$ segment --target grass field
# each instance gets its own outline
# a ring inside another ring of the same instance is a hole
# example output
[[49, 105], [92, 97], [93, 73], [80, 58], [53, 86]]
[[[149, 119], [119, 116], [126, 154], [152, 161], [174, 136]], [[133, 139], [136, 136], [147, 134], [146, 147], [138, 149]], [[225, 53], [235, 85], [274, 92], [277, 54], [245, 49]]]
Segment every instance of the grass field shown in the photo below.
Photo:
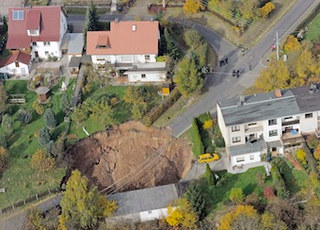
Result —
[[308, 30], [306, 34], [306, 39], [312, 41], [312, 40], [316, 40], [319, 37], [320, 33], [320, 14], [318, 14], [311, 22], [308, 26]]
[[[50, 188], [54, 188], [59, 186], [61, 180], [65, 173], [65, 169], [61, 168], [54, 169], [46, 173], [39, 173], [30, 167], [30, 158], [37, 149], [42, 148], [33, 134], [45, 125], [42, 117], [33, 112], [33, 120], [28, 124], [23, 126], [17, 118], [17, 111], [22, 108], [31, 111], [33, 102], [35, 101], [37, 97], [36, 93], [27, 89], [27, 81], [19, 80], [11, 80], [5, 82], [5, 89], [12, 94], [25, 94], [26, 99], [26, 103], [22, 105], [16, 105], [10, 106], [9, 110], [14, 120], [13, 127], [13, 133], [8, 140], [9, 144], [9, 155], [8, 166], [2, 175], [0, 182], [0, 187], [6, 188], [6, 192], [1, 194], [0, 207], [4, 207], [35, 194], [42, 192]], [[45, 107], [51, 107], [58, 117], [58, 126], [50, 133], [54, 141], [61, 132], [65, 130], [66, 125], [63, 121], [63, 115], [60, 111], [59, 105], [61, 93], [59, 90], [61, 82], [51, 90], [51, 101]], [[69, 86], [67, 93], [69, 94], [73, 93]], [[0, 133], [4, 133], [3, 128], [0, 128]]]

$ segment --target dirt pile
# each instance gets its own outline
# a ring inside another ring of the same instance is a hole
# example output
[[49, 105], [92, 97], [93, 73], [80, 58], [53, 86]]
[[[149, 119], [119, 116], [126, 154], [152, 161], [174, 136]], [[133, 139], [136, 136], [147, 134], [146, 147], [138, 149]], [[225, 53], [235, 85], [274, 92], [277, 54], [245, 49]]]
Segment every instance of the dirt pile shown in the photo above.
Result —
[[108, 131], [95, 133], [91, 136], [80, 141], [73, 146], [69, 153], [71, 157], [71, 169], [79, 169], [81, 173], [89, 178], [90, 182], [98, 185], [99, 189], [108, 188], [106, 192], [115, 192], [155, 186], [178, 182], [181, 178], [185, 177], [187, 173], [190, 169], [193, 158], [191, 147], [186, 141], [173, 138], [169, 129], [161, 129], [154, 127], [146, 127], [140, 123], [131, 121], [114, 127]]

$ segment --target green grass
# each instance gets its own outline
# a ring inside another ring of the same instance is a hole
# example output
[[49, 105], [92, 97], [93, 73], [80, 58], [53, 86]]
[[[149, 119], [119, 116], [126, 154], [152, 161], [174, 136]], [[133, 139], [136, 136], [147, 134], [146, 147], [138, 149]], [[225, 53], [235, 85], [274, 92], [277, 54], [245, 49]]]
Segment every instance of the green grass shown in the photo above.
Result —
[[[61, 168], [54, 169], [47, 173], [39, 173], [30, 167], [30, 159], [34, 152], [41, 147], [37, 138], [34, 137], [34, 133], [44, 126], [44, 121], [42, 117], [33, 112], [33, 119], [30, 124], [23, 126], [17, 118], [17, 111], [22, 108], [29, 110], [31, 110], [33, 102], [35, 101], [37, 97], [36, 93], [27, 89], [27, 81], [19, 80], [12, 80], [8, 81], [5, 81], [5, 87], [8, 92], [12, 94], [26, 94], [26, 104], [20, 105], [14, 105], [10, 106], [9, 110], [14, 120], [13, 128], [13, 135], [8, 139], [9, 145], [9, 154], [8, 167], [4, 172], [0, 180], [0, 187], [6, 188], [6, 193], [1, 194], [0, 207], [4, 207], [35, 194], [42, 192], [50, 188], [54, 188], [59, 186], [61, 179], [65, 173], [65, 169]], [[66, 125], [63, 121], [64, 116], [61, 112], [59, 106], [61, 94], [59, 90], [61, 86], [61, 82], [51, 90], [51, 97], [50, 102], [45, 107], [51, 107], [58, 117], [58, 125], [51, 134], [53, 140], [56, 140], [59, 134], [64, 131]], [[0, 133], [4, 133], [4, 129], [0, 128]]]
[[[86, 13], [86, 7], [70, 7], [66, 6], [65, 8], [66, 8], [68, 14], [81, 14], [85, 15]], [[98, 15], [108, 13], [106, 12], [110, 12], [110, 8], [103, 8], [100, 7], [96, 8], [96, 10]]]
[[[248, 195], [254, 192], [261, 196], [263, 191], [261, 186], [258, 185], [256, 174], [261, 173], [265, 174], [265, 167], [256, 167], [258, 168], [253, 168], [243, 173], [239, 174], [231, 174], [224, 171], [216, 172], [220, 177], [225, 179], [225, 183], [219, 186], [209, 187], [204, 182], [203, 189], [203, 193], [206, 199], [206, 203], [210, 211], [217, 211], [221, 209], [226, 202], [228, 202], [230, 194], [232, 188], [242, 188], [244, 195]], [[271, 182], [267, 179], [266, 183], [268, 184]]]
[[306, 33], [306, 39], [312, 41], [312, 40], [316, 40], [319, 37], [320, 33], [320, 14], [318, 14], [310, 23], [308, 26], [308, 31]]

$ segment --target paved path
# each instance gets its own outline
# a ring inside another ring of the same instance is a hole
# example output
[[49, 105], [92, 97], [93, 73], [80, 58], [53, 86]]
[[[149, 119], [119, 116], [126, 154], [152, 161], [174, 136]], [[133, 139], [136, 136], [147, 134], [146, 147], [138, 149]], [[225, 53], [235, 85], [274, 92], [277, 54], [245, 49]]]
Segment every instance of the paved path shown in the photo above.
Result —
[[[295, 28], [293, 27], [298, 25], [319, 2], [319, 0], [298, 0], [296, 4], [286, 13], [256, 45], [243, 56], [239, 56], [239, 51], [234, 49], [225, 49], [219, 37], [217, 41], [209, 38], [215, 34], [202, 26], [192, 23], [195, 28], [203, 35], [210, 45], [212, 45], [220, 56], [229, 57], [228, 66], [221, 67], [217, 67], [214, 73], [210, 75], [206, 86], [209, 90], [198, 102], [180, 115], [175, 118], [169, 123], [169, 127], [173, 130], [173, 136], [178, 137], [190, 127], [192, 122], [192, 118], [197, 116], [200, 114], [208, 111], [215, 112], [216, 103], [227, 98], [232, 98], [239, 95], [247, 88], [253, 85], [263, 67], [260, 62], [268, 52], [273, 44], [274, 46], [275, 31], [279, 30], [279, 38], [283, 39]], [[232, 69], [241, 70], [241, 75], [239, 79], [232, 77], [231, 74]], [[252, 68], [251, 72], [249, 68], [250, 64]], [[217, 45], [219, 49], [217, 51]]]
[[78, 102], [81, 88], [83, 84], [84, 76], [85, 67], [81, 67], [78, 75], [75, 87], [73, 96], [71, 106], [73, 108], [75, 108]]

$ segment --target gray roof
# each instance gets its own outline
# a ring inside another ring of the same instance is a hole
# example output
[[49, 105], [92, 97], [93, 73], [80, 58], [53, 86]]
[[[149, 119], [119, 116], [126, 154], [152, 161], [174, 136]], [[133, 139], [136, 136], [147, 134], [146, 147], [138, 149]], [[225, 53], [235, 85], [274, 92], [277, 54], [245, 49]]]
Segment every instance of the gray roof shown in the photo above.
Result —
[[49, 92], [51, 90], [49, 88], [45, 87], [40, 87], [36, 89], [36, 93], [39, 94], [45, 94]]
[[275, 147], [281, 147], [284, 145], [278, 140], [276, 141], [267, 142], [267, 146], [270, 148]]
[[71, 57], [70, 61], [69, 62], [68, 67], [79, 67], [80, 66], [81, 58], [83, 57]]
[[115, 216], [120, 216], [130, 214], [138, 213], [143, 211], [147, 211], [165, 208], [169, 205], [175, 200], [178, 199], [178, 194], [175, 183], [169, 185], [159, 186], [151, 188], [142, 189], [109, 195], [108, 198], [116, 201], [118, 205], [118, 209]]
[[245, 102], [240, 105], [239, 102], [239, 97], [225, 100], [218, 103], [222, 113], [226, 126], [230, 126], [234, 125], [266, 120], [270, 119], [277, 118], [320, 110], [320, 91], [309, 93], [309, 86], [292, 89], [281, 90], [282, 97], [278, 98], [275, 96], [274, 91], [256, 95], [245, 96]]
[[82, 54], [84, 44], [83, 41], [83, 33], [69, 33], [68, 36], [68, 43], [69, 41], [68, 48], [68, 54]]
[[244, 144], [231, 146], [228, 148], [229, 152], [230, 155], [233, 156], [243, 155], [248, 153], [252, 153], [262, 151], [262, 150], [267, 148], [267, 145], [265, 141], [264, 140], [260, 140], [253, 143], [248, 142]]

